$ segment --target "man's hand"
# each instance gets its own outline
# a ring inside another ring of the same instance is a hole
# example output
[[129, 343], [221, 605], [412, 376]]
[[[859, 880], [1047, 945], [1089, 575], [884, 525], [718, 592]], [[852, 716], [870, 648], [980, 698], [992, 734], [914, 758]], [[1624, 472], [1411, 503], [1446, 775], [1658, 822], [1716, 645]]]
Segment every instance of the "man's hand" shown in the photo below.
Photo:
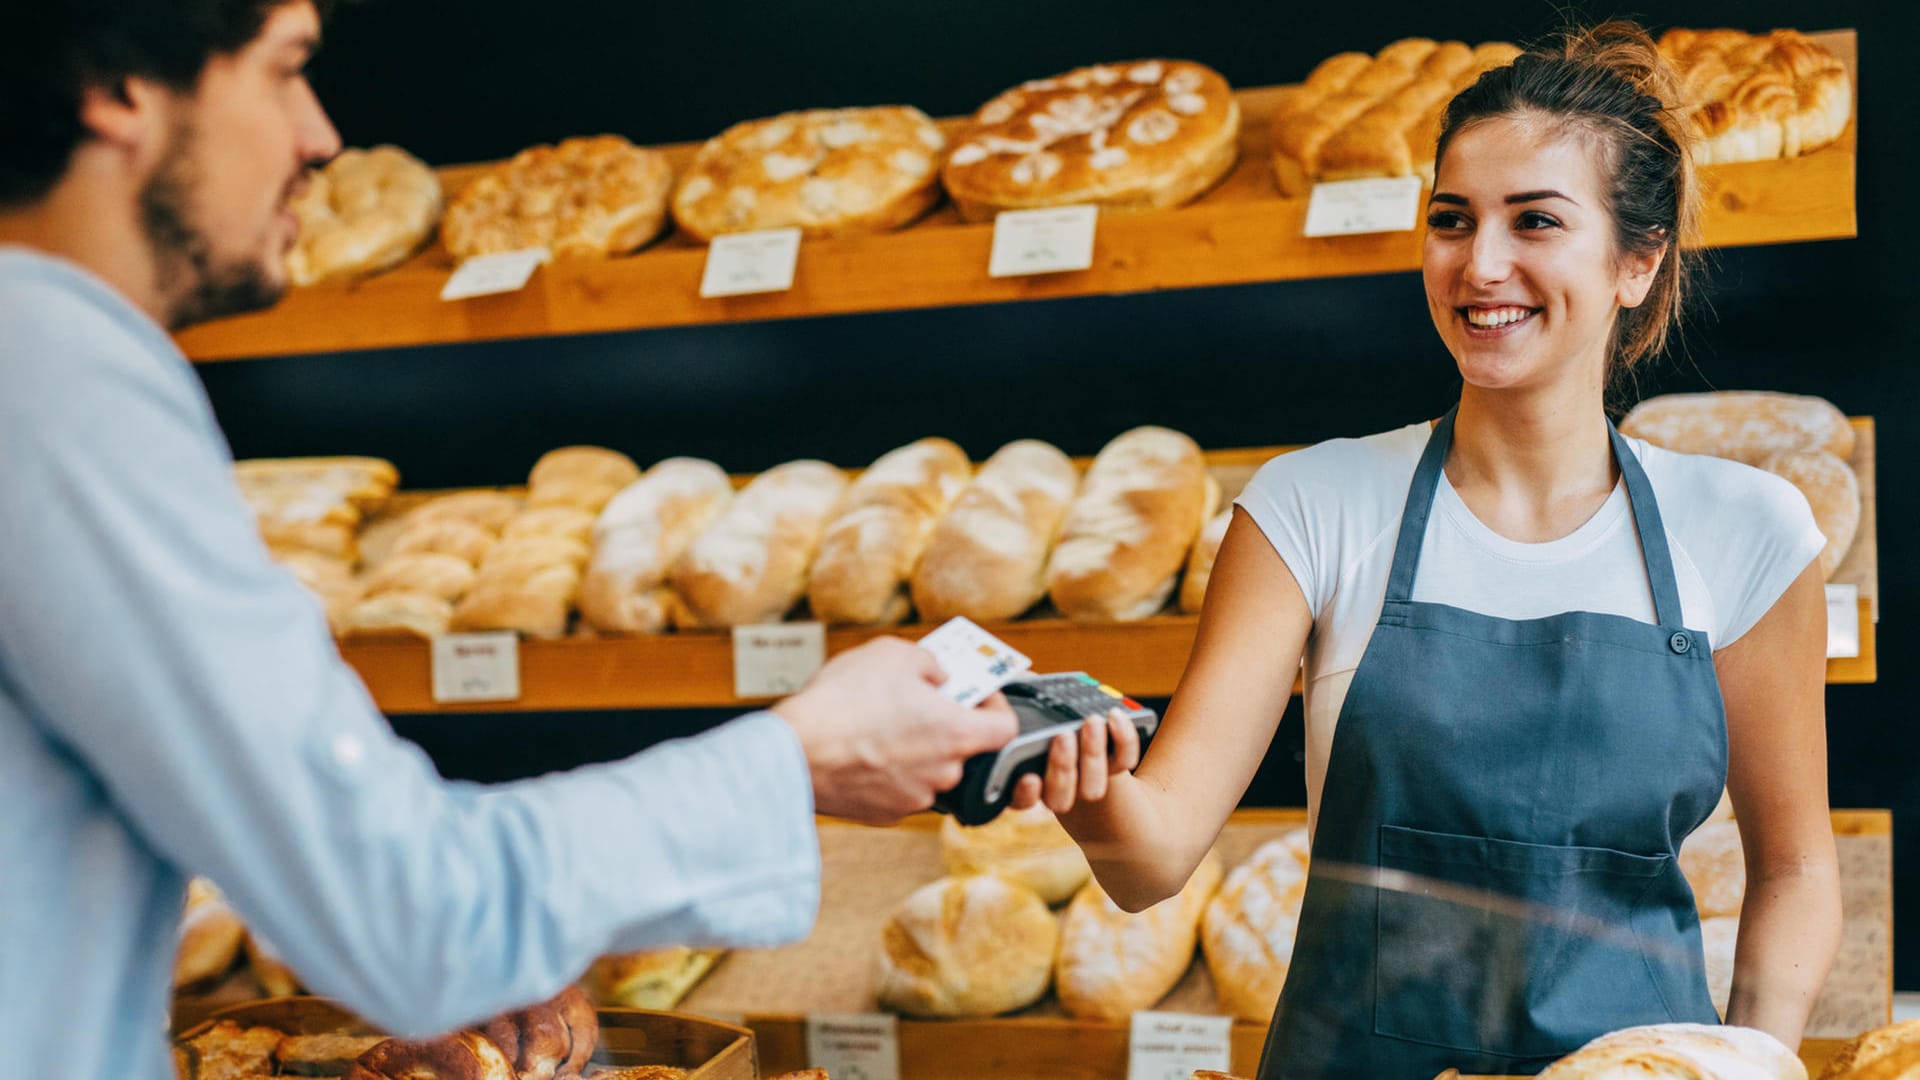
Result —
[[808, 760], [818, 812], [871, 824], [885, 824], [930, 807], [935, 795], [958, 785], [966, 758], [1005, 745], [1018, 731], [1017, 721], [1001, 694], [974, 708], [960, 706], [936, 692], [945, 675], [932, 655], [899, 638], [881, 637], [833, 658], [799, 692], [770, 708], [795, 730]]

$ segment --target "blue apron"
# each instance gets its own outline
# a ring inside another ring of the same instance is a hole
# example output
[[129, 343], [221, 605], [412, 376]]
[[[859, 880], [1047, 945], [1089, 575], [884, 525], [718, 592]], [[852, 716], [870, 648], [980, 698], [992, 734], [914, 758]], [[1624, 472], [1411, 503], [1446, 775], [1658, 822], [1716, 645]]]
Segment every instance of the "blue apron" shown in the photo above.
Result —
[[1713, 810], [1724, 785], [1727, 753], [1724, 713], [1707, 636], [1686, 627], [1656, 498], [1631, 448], [1610, 428], [1612, 451], [1626, 483], [1658, 622], [1584, 611], [1513, 621], [1411, 599], [1432, 502], [1453, 433], [1453, 411], [1434, 428], [1410, 486], [1380, 617], [1345, 698], [1331, 749], [1295, 951], [1258, 1071], [1260, 1080], [1330, 1077], [1429, 1078], [1451, 1066], [1467, 1073], [1530, 1074], [1601, 1033], [1638, 1024], [1677, 1021], [1719, 1023], [1705, 983], [1696, 904], [1676, 861], [1679, 845]]

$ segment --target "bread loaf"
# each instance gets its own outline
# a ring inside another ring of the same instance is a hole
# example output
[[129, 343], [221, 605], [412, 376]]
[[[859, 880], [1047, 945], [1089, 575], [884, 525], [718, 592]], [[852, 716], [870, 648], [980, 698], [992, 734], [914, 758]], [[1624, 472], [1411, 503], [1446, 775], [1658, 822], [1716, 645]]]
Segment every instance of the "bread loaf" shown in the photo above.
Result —
[[559, 535], [522, 535], [502, 539], [491, 548], [479, 564], [476, 586], [507, 583], [524, 579], [554, 566], [565, 566], [578, 571], [585, 566], [590, 556], [590, 550], [586, 542]]
[[1678, 857], [1680, 868], [1694, 891], [1698, 912], [1703, 917], [1740, 915], [1746, 881], [1745, 861], [1738, 824], [1730, 820], [1703, 824], [1683, 842]]
[[435, 552], [415, 552], [391, 557], [363, 577], [364, 595], [373, 596], [396, 591], [416, 592], [439, 597], [450, 602], [459, 600], [475, 583], [476, 571], [471, 564], [455, 555]]
[[524, 498], [506, 493], [486, 490], [473, 490], [456, 492], [436, 497], [411, 510], [404, 518], [409, 525], [452, 518], [464, 520], [497, 534], [524, 508]]
[[943, 622], [957, 615], [981, 622], [1016, 619], [1045, 596], [1047, 562], [1066, 511], [1079, 483], [1078, 470], [1067, 456], [1048, 443], [1023, 439], [1002, 447], [982, 467], [973, 483], [959, 496], [949, 513], [935, 525], [911, 582], [912, 601], [923, 622]]
[[666, 629], [671, 606], [665, 582], [672, 565], [733, 499], [733, 487], [723, 470], [712, 462], [689, 458], [675, 458], [660, 462], [608, 502], [594, 526], [592, 556], [581, 590], [580, 606], [583, 619], [596, 630], [611, 633], [656, 633]]
[[515, 1080], [551, 1080], [576, 1076], [591, 1058], [598, 1041], [598, 1018], [590, 1000], [576, 987], [569, 987], [552, 1000], [502, 1015], [481, 1025], [477, 1031], [497, 1046], [512, 1066]]
[[1729, 391], [1725, 392], [1664, 395], [1641, 402], [1619, 424], [1621, 432], [1673, 451], [1724, 457], [1754, 465], [1781, 451], [1825, 450], [1846, 461], [1854, 454], [1855, 432], [1841, 411], [1823, 398], [1758, 391]]
[[453, 606], [442, 597], [413, 591], [390, 591], [366, 599], [357, 604], [346, 614], [338, 629], [342, 636], [383, 635], [406, 633], [430, 639], [448, 631], [453, 614]]
[[204, 879], [193, 879], [189, 884], [186, 904], [180, 925], [173, 984], [177, 988], [209, 983], [225, 975], [239, 957], [246, 933], [245, 926], [216, 887]]
[[301, 223], [297, 241], [286, 257], [291, 283], [305, 285], [378, 273], [399, 264], [421, 248], [437, 226], [443, 207], [441, 182], [427, 165], [395, 146], [385, 145], [366, 150], [349, 147], [311, 175], [308, 189], [289, 204]]
[[454, 608], [449, 626], [457, 632], [513, 631], [529, 637], [550, 640], [565, 636], [580, 578], [579, 571], [569, 563], [551, 564], [522, 577], [482, 581]]
[[625, 455], [609, 449], [591, 446], [570, 446], [551, 451], [541, 457], [529, 474], [527, 499], [529, 507], [569, 505], [596, 515], [614, 494], [642, 476], [639, 467]]
[[1039, 804], [1021, 811], [1009, 808], [984, 826], [964, 827], [951, 817], [942, 818], [940, 837], [942, 862], [949, 873], [955, 875], [996, 873], [1034, 890], [1049, 906], [1063, 903], [1080, 891], [1090, 879], [1090, 868], [1083, 852], [1047, 807]]
[[655, 1010], [671, 1010], [724, 954], [724, 950], [691, 948], [682, 946], [639, 953], [604, 956], [597, 960], [583, 979], [594, 999], [606, 1006]]
[[561, 503], [531, 507], [509, 520], [501, 530], [501, 539], [508, 540], [536, 537], [557, 537], [572, 540], [584, 545], [589, 542], [596, 519], [595, 513], [573, 505]]
[[517, 1080], [513, 1067], [505, 1054], [494, 1042], [478, 1032], [466, 1031], [431, 1039], [417, 1040], [389, 1039], [374, 1046], [355, 1061], [346, 1074], [346, 1080]]
[[1044, 902], [1031, 890], [993, 874], [942, 879], [915, 890], [889, 918], [882, 932], [877, 995], [883, 1008], [921, 1017], [989, 1016], [1029, 1006], [1047, 991], [1058, 941], [1058, 924]]
[[1202, 927], [1202, 943], [1222, 1012], [1262, 1024], [1271, 1020], [1289, 966], [1307, 881], [1310, 846], [1305, 829], [1296, 829], [1259, 847], [1246, 861], [1232, 871], [1207, 908]]
[[1116, 437], [1096, 456], [1078, 496], [1070, 505], [1048, 569], [1048, 590], [1055, 605], [1071, 619], [1096, 622], [1133, 621], [1155, 614], [1165, 605], [1198, 532], [1218, 501], [1218, 486], [1208, 473], [1199, 447], [1189, 437], [1162, 427], [1140, 427]]
[[824, 462], [802, 460], [774, 467], [753, 480], [674, 565], [669, 579], [682, 606], [674, 614], [698, 627], [720, 628], [778, 621], [805, 595], [809, 571], [825, 527], [847, 487], [843, 472]]
[[944, 516], [970, 480], [972, 468], [962, 448], [944, 438], [926, 438], [879, 457], [850, 487], [840, 510], [826, 530], [810, 577], [809, 600], [814, 616], [831, 624], [888, 625], [905, 621], [910, 608], [906, 584], [921, 559], [934, 525]]
[[1202, 610], [1214, 563], [1232, 517], [1230, 508], [1210, 518], [1195, 541], [1181, 586], [1179, 605], [1183, 613], [1196, 614]]
[[417, 553], [441, 553], [455, 556], [472, 565], [478, 565], [496, 541], [496, 533], [468, 519], [453, 517], [439, 517], [410, 522], [395, 540], [389, 557]]
[[1821, 450], [1808, 451], [1783, 451], [1769, 456], [1758, 463], [1759, 467], [1792, 482], [1807, 499], [1816, 522], [1828, 542], [1819, 557], [1823, 576], [1830, 578], [1851, 548], [1858, 528], [1862, 508], [1858, 481], [1850, 466], [1834, 454]]
[[1920, 1075], [1920, 1019], [1913, 1019], [1869, 1030], [1845, 1044], [1831, 1057], [1820, 1075], [1820, 1080], [1857, 1080], [1869, 1076], [1903, 1080]]
[[1680, 1080], [1806, 1080], [1806, 1068], [1796, 1055], [1770, 1035], [1757, 1029], [1684, 1023], [1673, 1023], [1623, 1029], [1597, 1038], [1540, 1073], [1541, 1080], [1612, 1080], [1617, 1077], [1671, 1077]]
[[1066, 1011], [1079, 1018], [1121, 1020], [1157, 1004], [1184, 976], [1193, 959], [1201, 919], [1222, 878], [1219, 856], [1209, 851], [1179, 893], [1140, 913], [1123, 912], [1093, 880], [1072, 901], [1062, 922], [1060, 951], [1055, 974], [1056, 993]]

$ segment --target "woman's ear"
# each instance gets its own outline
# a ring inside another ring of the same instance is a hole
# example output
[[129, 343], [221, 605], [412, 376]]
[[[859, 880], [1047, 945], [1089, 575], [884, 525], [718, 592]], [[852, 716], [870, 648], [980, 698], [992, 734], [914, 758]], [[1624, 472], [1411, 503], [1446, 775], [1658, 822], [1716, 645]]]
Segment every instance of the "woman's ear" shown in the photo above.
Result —
[[1663, 245], [1652, 252], [1643, 254], [1628, 254], [1622, 259], [1616, 296], [1618, 304], [1624, 308], [1637, 308], [1646, 298], [1668, 251], [1668, 247]]

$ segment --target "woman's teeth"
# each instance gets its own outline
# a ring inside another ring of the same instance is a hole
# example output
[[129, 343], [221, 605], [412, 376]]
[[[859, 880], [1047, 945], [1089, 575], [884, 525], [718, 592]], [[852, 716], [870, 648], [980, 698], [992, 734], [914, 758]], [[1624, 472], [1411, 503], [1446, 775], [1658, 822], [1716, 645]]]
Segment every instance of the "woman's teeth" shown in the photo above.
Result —
[[1479, 328], [1498, 328], [1521, 321], [1534, 313], [1534, 309], [1515, 306], [1494, 308], [1465, 308], [1465, 317], [1470, 324]]

